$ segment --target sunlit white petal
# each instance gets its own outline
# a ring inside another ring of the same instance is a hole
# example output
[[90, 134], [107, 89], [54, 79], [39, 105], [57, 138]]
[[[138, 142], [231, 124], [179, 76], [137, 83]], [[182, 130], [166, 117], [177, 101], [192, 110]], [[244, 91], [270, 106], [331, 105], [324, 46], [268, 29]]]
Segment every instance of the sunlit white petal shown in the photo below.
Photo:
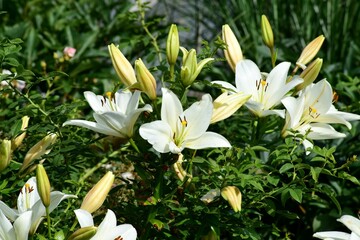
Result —
[[81, 227], [82, 228], [92, 226], [94, 226], [94, 224], [92, 216], [88, 211], [81, 209], [78, 209], [74, 210], [76, 216], [79, 223]]

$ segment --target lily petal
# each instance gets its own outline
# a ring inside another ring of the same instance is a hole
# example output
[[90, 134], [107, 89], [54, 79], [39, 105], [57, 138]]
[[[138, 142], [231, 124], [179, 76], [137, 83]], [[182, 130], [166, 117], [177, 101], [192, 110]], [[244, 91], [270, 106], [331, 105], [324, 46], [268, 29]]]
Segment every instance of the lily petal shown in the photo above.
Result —
[[238, 92], [237, 88], [231, 84], [227, 82], [223, 81], [213, 81], [210, 83], [215, 84], [222, 86], [224, 88], [226, 88], [224, 89], [230, 92], [228, 93], [234, 93]]
[[321, 239], [325, 239], [342, 240], [349, 240], [350, 238], [350, 234], [342, 232], [334, 231], [326, 231], [322, 232], [317, 232], [312, 236]]
[[172, 137], [173, 133], [172, 129], [170, 127], [167, 122], [159, 120], [153, 122], [144, 124], [140, 127], [139, 132], [140, 136], [146, 140], [151, 144], [152, 144], [154, 149], [160, 153], [164, 153], [169, 152], [169, 142], [173, 141]]
[[11, 223], [6, 217], [0, 209], [0, 239], [7, 240], [11, 240], [16, 239], [15, 237], [15, 233], [11, 224]]
[[74, 210], [76, 216], [79, 223], [81, 227], [82, 228], [92, 226], [94, 226], [93, 218], [91, 214], [87, 211], [82, 209], [78, 209]]
[[111, 240], [115, 239], [117, 237], [122, 236], [120, 237], [124, 240], [136, 240], [137, 236], [137, 232], [135, 228], [130, 224], [124, 224], [117, 226], [112, 230], [110, 235], [108, 239]]
[[[17, 206], [19, 213], [20, 214], [29, 210], [36, 202], [40, 200], [40, 199], [37, 188], [36, 181], [36, 177], [31, 177], [24, 185], [22, 188], [17, 201]], [[25, 193], [30, 192], [27, 194]]]
[[327, 112], [330, 108], [332, 106], [332, 102], [333, 94], [331, 86], [325, 79], [324, 79], [316, 83], [311, 85], [306, 88], [304, 93], [305, 97], [305, 106], [309, 106], [316, 109], [318, 113], [322, 114]]
[[311, 126], [311, 130], [308, 136], [311, 139], [316, 140], [331, 139], [342, 138], [346, 137], [346, 135], [342, 133], [336, 131], [334, 128], [327, 124], [321, 123], [315, 123], [310, 125]]
[[354, 217], [350, 215], [343, 215], [338, 221], [342, 223], [349, 229], [353, 232], [360, 236], [360, 221], [359, 219]]
[[212, 132], [205, 132], [202, 136], [196, 139], [190, 140], [185, 142], [185, 146], [186, 148], [195, 149], [201, 149], [208, 148], [213, 147], [211, 148], [222, 147], [226, 147], [231, 148], [231, 145], [226, 138], [225, 139], [222, 135]]
[[161, 120], [165, 122], [169, 125], [173, 132], [175, 132], [177, 128], [177, 122], [179, 121], [179, 117], [183, 114], [183, 109], [181, 103], [177, 97], [173, 92], [168, 89], [164, 88], [162, 88], [162, 92], [163, 96], [162, 99], [161, 116]]
[[7, 216], [11, 221], [15, 221], [15, 220], [18, 216], [18, 211], [11, 208], [7, 206], [4, 202], [0, 201], [0, 212], [1, 212]]
[[256, 64], [253, 61], [246, 59], [238, 62], [236, 66], [236, 71], [235, 76], [236, 86], [238, 91], [242, 91], [247, 94], [251, 94], [255, 97], [257, 95], [257, 91], [256, 82], [261, 80], [261, 74], [260, 70]]
[[29, 233], [31, 225], [31, 223], [32, 211], [28, 211], [23, 213], [15, 220], [14, 224], [14, 228], [16, 237], [17, 240], [27, 240], [28, 238]]

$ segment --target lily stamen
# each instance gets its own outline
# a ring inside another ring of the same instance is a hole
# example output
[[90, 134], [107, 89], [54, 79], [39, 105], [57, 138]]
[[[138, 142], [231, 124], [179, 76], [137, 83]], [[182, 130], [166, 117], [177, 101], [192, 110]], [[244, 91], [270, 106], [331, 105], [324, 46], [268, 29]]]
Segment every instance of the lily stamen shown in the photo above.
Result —
[[317, 113], [317, 110], [315, 108], [309, 107], [309, 115], [313, 118], [318, 118], [320, 115], [320, 113]]

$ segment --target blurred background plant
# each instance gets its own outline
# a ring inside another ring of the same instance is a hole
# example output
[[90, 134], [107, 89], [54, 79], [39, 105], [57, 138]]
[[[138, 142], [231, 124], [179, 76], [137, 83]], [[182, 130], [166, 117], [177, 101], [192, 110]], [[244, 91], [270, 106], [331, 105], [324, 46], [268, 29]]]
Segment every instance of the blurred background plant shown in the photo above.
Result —
[[[264, 138], [252, 142], [251, 116], [245, 108], [230, 118], [211, 127], [230, 139], [237, 147], [228, 151], [218, 150], [204, 151], [194, 161], [196, 174], [190, 188], [180, 181], [168, 181], [176, 177], [170, 169], [171, 165], [155, 153], [136, 154], [128, 144], [121, 145], [111, 139], [80, 128], [61, 128], [62, 122], [77, 117], [91, 119], [91, 108], [84, 102], [83, 93], [86, 89], [100, 94], [122, 87], [111, 62], [107, 47], [111, 43], [117, 44], [132, 65], [140, 56], [159, 81], [166, 77], [165, 43], [169, 26], [173, 23], [178, 25], [181, 47], [197, 49], [199, 59], [215, 56], [215, 62], [201, 73], [197, 79], [234, 81], [234, 74], [223, 57], [220, 40], [222, 25], [229, 24], [239, 40], [245, 57], [254, 61], [265, 71], [271, 70], [269, 50], [262, 43], [260, 25], [262, 13], [267, 16], [274, 32], [278, 61], [296, 61], [305, 45], [322, 33], [326, 39], [318, 55], [325, 60], [319, 78], [326, 77], [340, 97], [336, 105], [342, 111], [360, 113], [360, 33], [359, 18], [360, 2], [351, 0], [305, 1], [228, 0], [224, 1], [180, 1], [160, 0], [138, 5], [134, 1], [118, 0], [91, 1], [59, 0], [10, 0], [0, 2], [1, 70], [9, 70], [8, 74], [1, 76], [1, 81], [14, 82], [13, 86], [0, 86], [0, 139], [14, 139], [22, 133], [21, 125], [23, 116], [31, 117], [23, 143], [13, 152], [11, 164], [0, 175], [0, 199], [15, 203], [18, 190], [26, 180], [17, 174], [27, 151], [50, 132], [57, 133], [58, 137], [46, 159], [44, 166], [55, 189], [78, 194], [80, 200], [88, 189], [109, 169], [116, 173], [116, 186], [104, 204], [115, 211], [119, 221], [133, 223], [142, 239], [198, 239], [217, 235], [224, 239], [248, 238], [253, 239], [309, 239], [313, 232], [336, 228], [328, 225], [342, 214], [355, 214], [360, 205], [358, 176], [360, 167], [357, 157], [360, 153], [360, 124], [355, 122], [346, 139], [319, 142], [312, 155], [304, 156], [302, 150], [292, 138], [280, 139], [275, 130], [281, 130], [281, 121], [271, 117], [263, 128]], [[224, 199], [218, 198], [206, 205], [199, 199], [212, 189], [219, 189], [228, 185], [237, 185], [243, 194], [242, 212], [234, 213]], [[159, 181], [158, 174], [164, 174], [164, 191], [175, 197], [158, 200], [152, 197]], [[206, 81], [198, 81], [189, 89], [194, 97], [197, 91], [207, 89], [214, 96], [218, 91], [207, 88]], [[59, 211], [56, 220], [71, 220], [71, 213]], [[76, 49], [74, 57], [64, 54], [65, 46]], [[146, 149], [147, 144], [138, 137], [139, 149]], [[70, 201], [66, 209], [74, 208], [75, 201]], [[22, 89], [17, 88], [19, 81], [25, 81]], [[141, 121], [148, 120], [149, 116], [142, 116]], [[62, 230], [65, 235], [71, 226]], [[159, 75], [157, 70], [163, 71], [165, 75]], [[338, 145], [334, 153], [333, 145]], [[157, 50], [154, 43], [161, 47]], [[103, 216], [94, 216], [99, 220]]]

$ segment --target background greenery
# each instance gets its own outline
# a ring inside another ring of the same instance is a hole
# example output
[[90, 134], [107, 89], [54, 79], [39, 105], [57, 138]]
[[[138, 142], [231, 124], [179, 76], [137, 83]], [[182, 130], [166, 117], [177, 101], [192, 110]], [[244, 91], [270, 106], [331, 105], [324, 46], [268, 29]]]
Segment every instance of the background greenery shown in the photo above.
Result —
[[[169, 181], [175, 178], [171, 168], [170, 155], [160, 156], [146, 151], [148, 144], [137, 135], [136, 141], [143, 154], [137, 154], [127, 145], [120, 144], [81, 128], [61, 128], [62, 123], [71, 118], [91, 118], [92, 112], [83, 98], [83, 91], [88, 90], [101, 94], [120, 85], [108, 55], [107, 44], [115, 43], [132, 63], [140, 56], [160, 80], [159, 70], [166, 71], [164, 50], [157, 52], [152, 37], [156, 37], [157, 44], [164, 49], [168, 29], [171, 23], [176, 23], [180, 30], [181, 45], [189, 49], [196, 48], [202, 58], [215, 54], [217, 61], [203, 72], [199, 79], [233, 81], [234, 74], [225, 62], [216, 42], [221, 33], [221, 25], [228, 23], [238, 38], [245, 56], [256, 62], [263, 71], [270, 71], [270, 54], [261, 39], [260, 24], [261, 14], [266, 14], [274, 30], [278, 60], [295, 62], [304, 46], [321, 33], [327, 38], [319, 54], [325, 60], [320, 77], [326, 77], [340, 97], [336, 106], [341, 110], [360, 114], [360, 33], [359, 18], [360, 2], [335, 0], [281, 1], [235, 1], [180, 1], [160, 0], [150, 8], [145, 5], [146, 19], [138, 12], [132, 10], [133, 2], [123, 0], [106, 0], [102, 1], [74, 0], [10, 0], [2, 2], [0, 20], [1, 54], [1, 68], [18, 72], [14, 79], [25, 80], [27, 85], [23, 93], [16, 93], [11, 89], [0, 89], [0, 138], [12, 138], [18, 134], [21, 116], [27, 115], [31, 117], [26, 139], [21, 148], [14, 152], [13, 163], [0, 176], [0, 199], [15, 203], [18, 191], [27, 178], [16, 175], [26, 151], [50, 131], [61, 133], [60, 138], [46, 158], [46, 168], [54, 189], [78, 194], [79, 200], [62, 207], [76, 208], [88, 189], [110, 168], [117, 174], [117, 187], [112, 190], [103, 208], [95, 218], [101, 220], [107, 207], [115, 211], [119, 222], [133, 223], [142, 239], [199, 239], [212, 229], [224, 239], [309, 239], [314, 231], [342, 228], [334, 221], [342, 214], [356, 215], [360, 205], [358, 176], [360, 165], [356, 155], [360, 154], [360, 125], [355, 122], [346, 139], [319, 142], [311, 156], [304, 156], [302, 149], [290, 138], [282, 140], [274, 129], [280, 131], [283, 123], [274, 118], [267, 119], [267, 124], [259, 129], [260, 136], [252, 140], [252, 119], [246, 109], [239, 111], [235, 116], [211, 127], [230, 139], [236, 147], [231, 150], [201, 151], [194, 160], [196, 175], [192, 181], [192, 188], [185, 187], [181, 181]], [[233, 213], [225, 201], [219, 199], [206, 206], [199, 199], [209, 190], [227, 185], [238, 185], [243, 195], [243, 211], [239, 214]], [[54, 52], [60, 56], [65, 45], [77, 48], [76, 56], [69, 61], [54, 58]], [[139, 176], [132, 184], [121, 184], [121, 173], [134, 168]], [[161, 181], [163, 185], [161, 202], [151, 202], [151, 197]], [[69, 211], [52, 217], [72, 223], [73, 214]], [[192, 92], [209, 90], [200, 82], [192, 88]], [[84, 180], [84, 173], [95, 166], [100, 168], [92, 175]], [[71, 226], [65, 226], [63, 231], [66, 235]], [[143, 115], [141, 121], [150, 121]], [[338, 145], [335, 152], [331, 146]]]

